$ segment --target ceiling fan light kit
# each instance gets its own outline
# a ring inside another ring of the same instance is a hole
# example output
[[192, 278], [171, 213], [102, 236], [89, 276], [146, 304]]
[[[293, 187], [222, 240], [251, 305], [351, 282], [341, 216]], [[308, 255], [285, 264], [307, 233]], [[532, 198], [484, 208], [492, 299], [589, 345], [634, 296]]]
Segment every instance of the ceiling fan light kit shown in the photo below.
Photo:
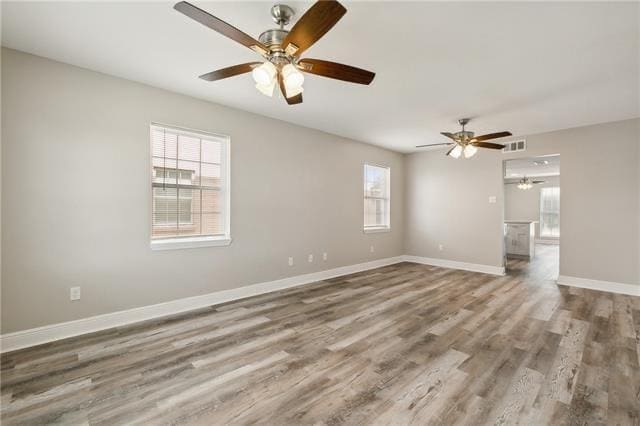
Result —
[[506, 184], [517, 184], [517, 188], [523, 190], [527, 190], [532, 188], [534, 184], [541, 184], [545, 182], [546, 181], [540, 180], [535, 180], [533, 181], [529, 178], [525, 176], [517, 182], [511, 182]]
[[185, 1], [176, 3], [174, 8], [188, 17], [249, 48], [264, 58], [264, 63], [246, 63], [214, 71], [199, 77], [207, 81], [214, 81], [251, 72], [256, 85], [256, 89], [265, 95], [271, 97], [277, 83], [289, 106], [302, 103], [302, 97], [304, 78], [303, 72], [348, 82], [369, 85], [376, 75], [369, 71], [338, 63], [315, 59], [301, 59], [300, 55], [315, 43], [339, 21], [346, 12], [345, 8], [336, 0], [322, 0], [317, 2], [288, 30], [284, 29], [294, 15], [294, 10], [287, 5], [277, 4], [271, 8], [272, 19], [280, 27], [264, 31], [257, 40], [227, 23], [203, 10]]
[[441, 143], [415, 146], [417, 148], [444, 145], [449, 146], [454, 145], [446, 154], [446, 155], [456, 159], [461, 157], [464, 153], [464, 158], [471, 158], [476, 154], [479, 148], [485, 148], [497, 150], [502, 150], [504, 145], [487, 142], [484, 141], [489, 140], [513, 135], [507, 131], [475, 136], [474, 132], [464, 130], [466, 125], [470, 122], [470, 118], [462, 118], [457, 121], [463, 129], [457, 133], [443, 132], [441, 134], [454, 141], [453, 142]]
[[534, 186], [530, 183], [518, 183], [517, 188], [525, 190], [531, 189]]

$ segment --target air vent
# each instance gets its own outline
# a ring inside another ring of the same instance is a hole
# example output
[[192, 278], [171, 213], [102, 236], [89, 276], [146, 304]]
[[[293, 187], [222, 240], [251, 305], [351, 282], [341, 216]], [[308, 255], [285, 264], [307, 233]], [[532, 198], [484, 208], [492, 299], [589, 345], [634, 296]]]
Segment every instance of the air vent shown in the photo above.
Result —
[[526, 149], [526, 140], [520, 140], [511, 142], [505, 144], [505, 148], [503, 150], [504, 153], [512, 152], [525, 151]]

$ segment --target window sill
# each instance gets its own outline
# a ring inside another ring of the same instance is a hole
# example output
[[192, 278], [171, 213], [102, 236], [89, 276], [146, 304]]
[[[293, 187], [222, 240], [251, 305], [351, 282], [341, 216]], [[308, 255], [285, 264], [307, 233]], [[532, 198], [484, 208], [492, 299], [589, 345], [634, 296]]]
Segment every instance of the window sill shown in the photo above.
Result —
[[150, 243], [151, 250], [162, 250], [185, 249], [206, 247], [227, 246], [231, 244], [232, 239], [228, 237], [188, 237], [186, 238], [177, 238], [158, 240], [152, 240]]
[[388, 227], [379, 227], [377, 228], [367, 228], [363, 229], [363, 232], [367, 234], [368, 233], [379, 233], [390, 232], [392, 228]]

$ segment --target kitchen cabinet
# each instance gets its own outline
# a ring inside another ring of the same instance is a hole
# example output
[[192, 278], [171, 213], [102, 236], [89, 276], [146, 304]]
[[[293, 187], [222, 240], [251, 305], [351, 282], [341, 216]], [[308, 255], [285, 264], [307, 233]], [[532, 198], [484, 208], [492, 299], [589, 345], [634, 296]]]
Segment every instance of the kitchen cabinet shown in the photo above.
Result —
[[505, 221], [504, 225], [505, 243], [506, 253], [508, 257], [523, 258], [529, 259], [535, 257], [535, 225], [536, 221]]

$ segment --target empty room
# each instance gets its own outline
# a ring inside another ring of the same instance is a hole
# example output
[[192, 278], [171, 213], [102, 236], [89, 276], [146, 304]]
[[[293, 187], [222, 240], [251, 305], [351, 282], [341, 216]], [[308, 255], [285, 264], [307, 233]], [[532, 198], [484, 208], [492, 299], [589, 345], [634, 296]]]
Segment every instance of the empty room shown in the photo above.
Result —
[[344, 425], [640, 425], [640, 3], [636, 2], [268, 1], [188, 1], [1, 1], [0, 422], [4, 425], [193, 424]]

